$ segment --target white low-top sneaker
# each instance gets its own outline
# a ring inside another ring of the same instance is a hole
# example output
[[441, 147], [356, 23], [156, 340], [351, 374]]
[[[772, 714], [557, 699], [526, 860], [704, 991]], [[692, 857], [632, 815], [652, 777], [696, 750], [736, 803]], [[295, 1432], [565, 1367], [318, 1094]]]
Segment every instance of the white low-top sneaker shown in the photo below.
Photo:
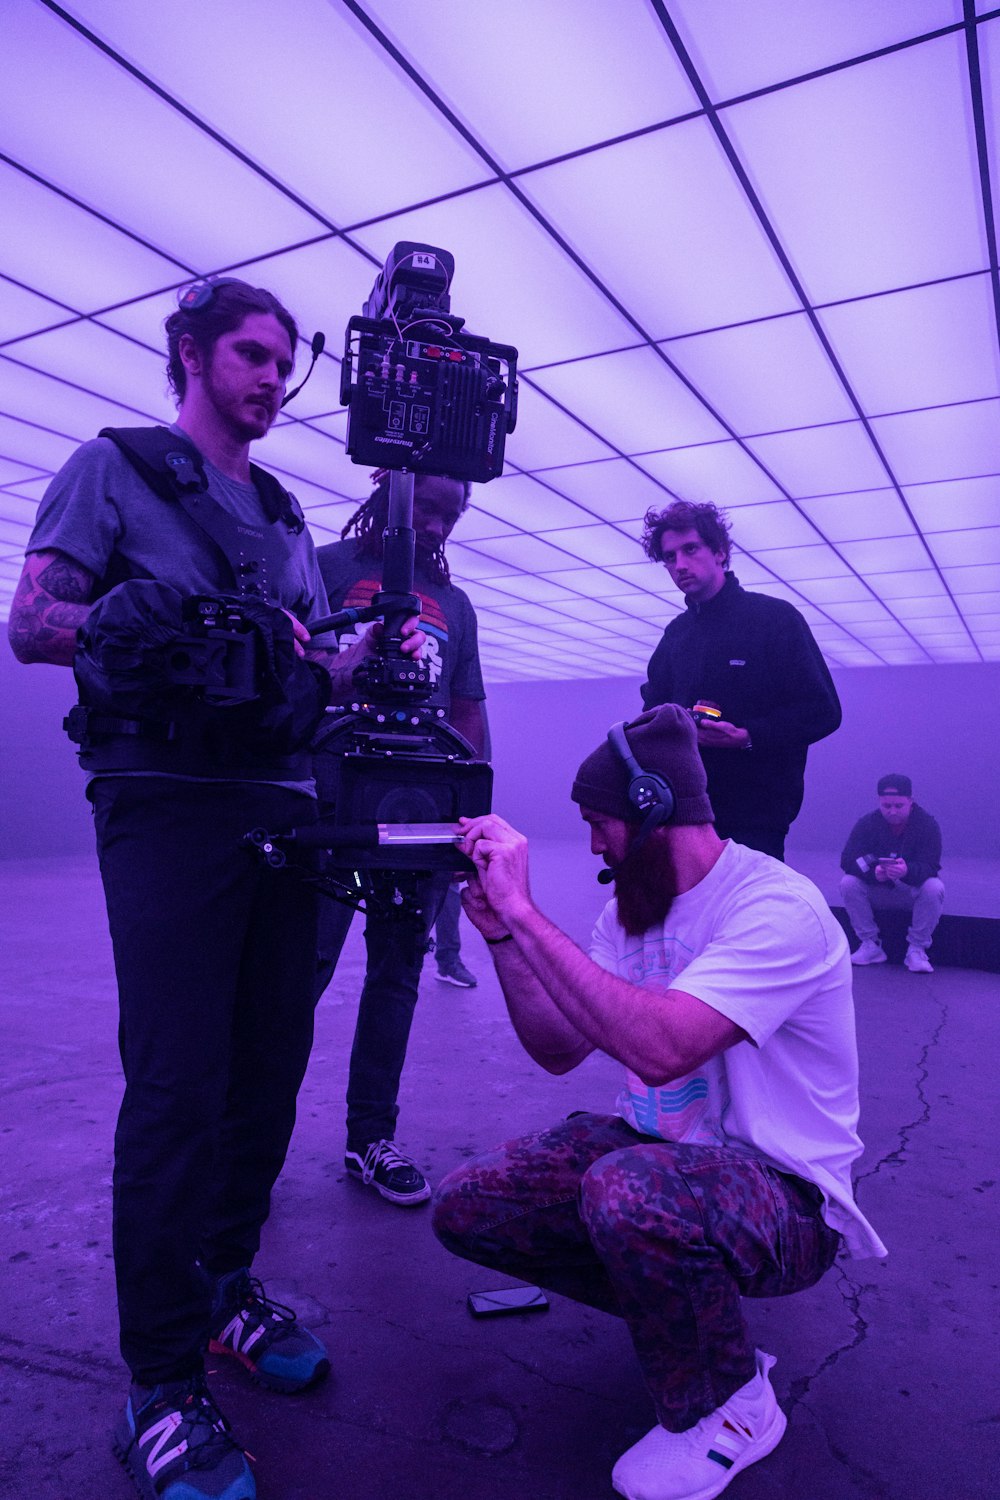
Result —
[[865, 939], [851, 957], [851, 961], [854, 966], [865, 966], [883, 963], [887, 961], [887, 956], [881, 944], [874, 940]]
[[628, 1500], [714, 1500], [736, 1474], [774, 1450], [783, 1435], [788, 1422], [777, 1401], [767, 1375], [775, 1358], [759, 1350], [756, 1354], [758, 1374], [712, 1413], [683, 1433], [672, 1433], [658, 1425], [620, 1458], [612, 1473], [613, 1488]]
[[920, 973], [933, 973], [934, 971], [925, 949], [911, 945], [907, 951], [904, 962], [906, 969], [911, 972]]

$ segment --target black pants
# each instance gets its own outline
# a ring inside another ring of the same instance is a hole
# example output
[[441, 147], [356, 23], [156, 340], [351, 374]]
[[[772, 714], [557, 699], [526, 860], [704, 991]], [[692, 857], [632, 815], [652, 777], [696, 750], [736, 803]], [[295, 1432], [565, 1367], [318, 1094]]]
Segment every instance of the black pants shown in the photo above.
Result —
[[[450, 873], [445, 872], [420, 882], [420, 897], [424, 915], [423, 931], [417, 932], [389, 917], [367, 914], [365, 932], [367, 963], [351, 1054], [347, 1093], [347, 1146], [353, 1151], [363, 1151], [373, 1140], [393, 1139], [398, 1112], [397, 1097], [429, 936], [451, 881]], [[318, 995], [322, 993], [331, 978], [352, 920], [353, 910], [323, 898], [319, 915]]]
[[241, 839], [258, 824], [278, 829], [310, 820], [314, 804], [300, 794], [268, 785], [190, 783], [154, 777], [99, 779], [90, 787], [118, 981], [120, 1012], [119, 1042], [126, 1083], [115, 1139], [113, 1236], [123, 1355], [137, 1381], [148, 1385], [198, 1372], [207, 1342], [213, 1278], [252, 1262], [294, 1124], [296, 1099], [312, 1041], [316, 927], [315, 896], [289, 872], [270, 872]]

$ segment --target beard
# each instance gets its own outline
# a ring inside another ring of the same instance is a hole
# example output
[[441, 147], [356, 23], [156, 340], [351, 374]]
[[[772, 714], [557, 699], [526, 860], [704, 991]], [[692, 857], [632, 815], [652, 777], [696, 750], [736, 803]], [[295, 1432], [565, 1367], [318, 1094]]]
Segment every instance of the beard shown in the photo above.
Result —
[[650, 929], [660, 926], [670, 911], [676, 892], [676, 871], [667, 841], [654, 833], [633, 856], [628, 857], [614, 880], [618, 919], [629, 936], [640, 936]]

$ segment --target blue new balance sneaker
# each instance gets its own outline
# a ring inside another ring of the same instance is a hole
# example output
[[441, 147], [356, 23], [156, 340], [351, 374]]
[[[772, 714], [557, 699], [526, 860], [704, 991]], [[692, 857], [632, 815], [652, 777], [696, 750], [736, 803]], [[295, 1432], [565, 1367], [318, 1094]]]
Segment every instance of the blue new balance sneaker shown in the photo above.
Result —
[[210, 1352], [237, 1358], [259, 1383], [270, 1389], [285, 1393], [299, 1392], [319, 1382], [329, 1372], [330, 1362], [323, 1344], [308, 1330], [300, 1325], [293, 1310], [266, 1297], [262, 1284], [244, 1268], [220, 1278], [217, 1284], [211, 1325]]
[[114, 1451], [132, 1478], [142, 1500], [256, 1500], [256, 1486], [242, 1449], [233, 1441], [228, 1424], [209, 1393], [202, 1374], [189, 1380], [164, 1383], [150, 1390], [134, 1386], [113, 1437]]

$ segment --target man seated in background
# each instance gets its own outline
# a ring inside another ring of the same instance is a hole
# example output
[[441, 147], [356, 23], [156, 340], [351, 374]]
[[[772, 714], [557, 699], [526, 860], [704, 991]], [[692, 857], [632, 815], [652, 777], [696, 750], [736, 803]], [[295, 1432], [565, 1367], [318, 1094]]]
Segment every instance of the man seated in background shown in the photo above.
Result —
[[755, 1349], [740, 1306], [742, 1297], [775, 1297], [812, 1286], [827, 1271], [843, 1241], [855, 1257], [886, 1254], [854, 1202], [850, 1164], [859, 1156], [857, 1055], [847, 942], [815, 886], [771, 857], [716, 835], [693, 722], [686, 711], [669, 703], [615, 729], [582, 764], [571, 791], [617, 893], [597, 921], [589, 957], [539, 911], [529, 893], [527, 840], [494, 814], [464, 821], [464, 849], [476, 864], [463, 903], [490, 948], [515, 1030], [531, 1057], [553, 1075], [567, 1073], [596, 1049], [623, 1063], [627, 1075], [614, 1114], [582, 1112], [459, 1167], [442, 1182], [435, 1205], [434, 1230], [452, 1252], [624, 1318], [656, 1408], [657, 1425], [619, 1460], [611, 1479], [619, 1493], [634, 1500], [713, 1500], [737, 1473], [775, 1448], [787, 1423], [768, 1380], [774, 1358]]
[[934, 972], [927, 953], [944, 905], [944, 886], [938, 877], [941, 861], [941, 833], [937, 821], [913, 800], [911, 778], [893, 773], [878, 780], [879, 811], [866, 814], [854, 825], [841, 857], [841, 896], [860, 945], [851, 958], [856, 967], [877, 964], [887, 961], [873, 909], [907, 910], [912, 913], [907, 936], [906, 969], [917, 974]]

